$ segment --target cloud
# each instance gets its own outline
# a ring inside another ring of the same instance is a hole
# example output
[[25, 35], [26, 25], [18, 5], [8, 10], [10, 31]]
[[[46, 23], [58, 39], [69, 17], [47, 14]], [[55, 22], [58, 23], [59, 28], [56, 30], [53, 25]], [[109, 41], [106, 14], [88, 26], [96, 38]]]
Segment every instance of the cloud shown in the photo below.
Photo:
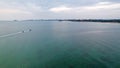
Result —
[[73, 8], [71, 8], [64, 6], [58, 6], [60, 7], [55, 7], [50, 9], [50, 11], [55, 12], [62, 12], [69, 11]]
[[39, 6], [33, 3], [27, 3], [24, 5], [19, 4], [21, 3], [14, 2], [10, 3], [6, 2], [0, 2], [0, 16], [1, 14], [0, 19], [9, 19], [7, 20], [14, 19], [26, 19], [33, 18], [35, 15], [36, 14], [40, 12], [42, 12], [42, 10], [41, 6]]
[[100, 10], [107, 9], [105, 10], [112, 9], [119, 9], [120, 7], [120, 3], [104, 2], [99, 2], [99, 3], [89, 6], [85, 6], [75, 7], [71, 7], [63, 6], [50, 8], [50, 11], [55, 12], [67, 12], [74, 11], [75, 12], [76, 11], [80, 11], [91, 10], [95, 11], [93, 10]]
[[[78, 0], [74, 1], [62, 0], [58, 1], [54, 0], [50, 1], [46, 0], [47, 1], [43, 0], [39, 1], [40, 0], [11, 0], [13, 1], [9, 0], [1, 0], [0, 3], [0, 19], [7, 19], [11, 20], [16, 19], [33, 19], [50, 18], [119, 18], [120, 14], [119, 15], [120, 9], [120, 3], [114, 2], [114, 0], [109, 1], [105, 0], [89, 0], [91, 1], [85, 0]], [[108, 2], [103, 2], [106, 1]]]
[[116, 3], [108, 2], [100, 2], [92, 6], [88, 6], [84, 7], [83, 8], [91, 10], [97, 10], [110, 9], [119, 9], [120, 7], [120, 3]]
[[120, 14], [119, 15], [120, 9], [120, 3], [106, 2], [99, 2], [97, 3], [92, 5], [86, 6], [72, 7], [65, 6], [63, 7], [54, 7], [49, 9], [49, 11], [50, 11], [56, 14], [62, 18], [62, 17], [71, 18], [69, 17], [74, 18], [119, 18]]
[[27, 13], [20, 10], [12, 9], [0, 9], [0, 13], [3, 14], [8, 14], [13, 13], [11, 14], [16, 13]]

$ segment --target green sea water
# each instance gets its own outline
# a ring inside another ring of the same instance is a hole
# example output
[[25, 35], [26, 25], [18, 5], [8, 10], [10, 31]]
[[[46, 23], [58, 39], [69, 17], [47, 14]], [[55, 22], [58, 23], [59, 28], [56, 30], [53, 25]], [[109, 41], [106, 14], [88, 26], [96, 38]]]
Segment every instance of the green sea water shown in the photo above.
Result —
[[[9, 21], [7, 22], [0, 22], [0, 68], [120, 68], [120, 24], [114, 23], [103, 23], [85, 22], [69, 22], [49, 21], [17, 21], [11, 22], [13, 21]], [[31, 29], [31, 31], [28, 30]]]

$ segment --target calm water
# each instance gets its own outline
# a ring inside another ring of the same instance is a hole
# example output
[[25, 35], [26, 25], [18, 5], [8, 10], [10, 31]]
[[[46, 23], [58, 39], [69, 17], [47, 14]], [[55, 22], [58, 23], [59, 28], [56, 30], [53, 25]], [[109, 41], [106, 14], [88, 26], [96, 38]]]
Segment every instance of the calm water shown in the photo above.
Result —
[[[66, 22], [48, 21], [25, 21], [21, 22], [0, 22], [0, 68], [120, 68], [120, 24], [114, 23], [116, 24], [110, 23], [105, 23], [81, 22]], [[33, 29], [30, 32], [29, 29]]]

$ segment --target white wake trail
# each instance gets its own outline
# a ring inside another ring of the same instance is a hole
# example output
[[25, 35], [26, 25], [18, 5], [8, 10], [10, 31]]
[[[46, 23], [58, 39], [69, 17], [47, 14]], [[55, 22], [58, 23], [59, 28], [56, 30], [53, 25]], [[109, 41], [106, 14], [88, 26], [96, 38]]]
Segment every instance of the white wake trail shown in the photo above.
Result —
[[15, 36], [15, 35], [27, 32], [30, 32], [28, 31], [20, 31], [18, 32], [12, 33], [4, 35], [0, 35], [0, 38], [6, 37]]

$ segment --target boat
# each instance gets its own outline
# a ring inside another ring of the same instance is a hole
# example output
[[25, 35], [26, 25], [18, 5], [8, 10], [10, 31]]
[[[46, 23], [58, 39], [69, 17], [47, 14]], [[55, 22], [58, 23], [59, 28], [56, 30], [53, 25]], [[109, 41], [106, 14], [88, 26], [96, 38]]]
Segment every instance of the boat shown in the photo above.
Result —
[[24, 31], [21, 32], [24, 33]]
[[30, 28], [29, 31], [32, 31]]

